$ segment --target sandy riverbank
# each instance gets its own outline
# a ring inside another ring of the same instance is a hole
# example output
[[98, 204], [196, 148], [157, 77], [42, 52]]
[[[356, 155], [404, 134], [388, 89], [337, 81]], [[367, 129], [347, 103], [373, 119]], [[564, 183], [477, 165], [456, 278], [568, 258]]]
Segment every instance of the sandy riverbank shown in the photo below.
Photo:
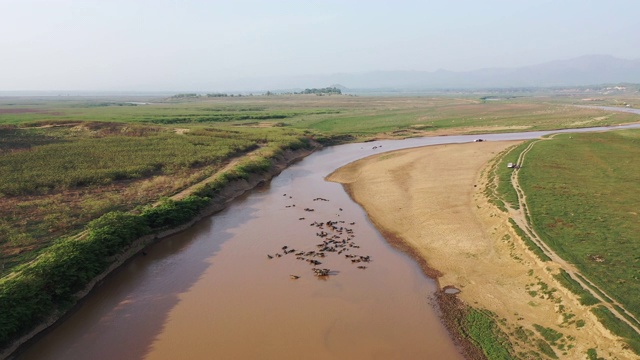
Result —
[[[588, 310], [579, 304], [575, 296], [561, 287], [550, 275], [557, 271], [557, 264], [541, 262], [525, 249], [508, 224], [508, 216], [488, 203], [483, 193], [484, 189], [482, 171], [486, 164], [500, 152], [518, 142], [486, 142], [457, 145], [445, 145], [397, 151], [367, 158], [345, 166], [329, 176], [328, 180], [342, 183], [355, 201], [362, 205], [371, 219], [382, 232], [407, 244], [415, 255], [423, 259], [431, 270], [429, 275], [436, 275], [441, 288], [452, 286], [462, 290], [458, 298], [471, 307], [489, 310], [507, 321], [501, 326], [503, 331], [512, 334], [520, 326], [528, 335], [526, 340], [511, 338], [516, 352], [540, 351], [538, 344], [542, 336], [534, 328], [534, 324], [553, 329], [565, 335], [553, 349], [560, 358], [585, 358], [588, 348], [596, 349], [599, 356], [622, 359], [635, 358], [633, 354], [623, 348], [623, 344], [602, 327]], [[559, 289], [554, 292], [545, 291], [545, 287]], [[584, 326], [579, 326], [578, 320], [584, 321]]]

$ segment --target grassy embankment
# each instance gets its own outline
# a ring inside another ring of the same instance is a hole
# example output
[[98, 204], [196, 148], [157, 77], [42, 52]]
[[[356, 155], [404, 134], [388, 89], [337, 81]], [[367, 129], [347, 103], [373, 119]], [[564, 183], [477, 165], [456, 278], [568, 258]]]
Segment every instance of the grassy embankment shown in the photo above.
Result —
[[[638, 216], [640, 169], [640, 130], [601, 133], [561, 135], [550, 141], [538, 142], [527, 156], [527, 166], [520, 169], [520, 181], [527, 197], [534, 227], [547, 244], [563, 258], [576, 265], [585, 276], [630, 311], [636, 318], [640, 316], [640, 257], [637, 250], [639, 245], [640, 222]], [[635, 332], [598, 307], [593, 310], [601, 321], [615, 333], [628, 339], [629, 345], [640, 354], [640, 339]]]
[[[576, 265], [585, 276], [618, 301], [636, 317], [640, 316], [640, 303], [637, 295], [640, 291], [640, 257], [637, 253], [640, 229], [637, 212], [640, 196], [637, 186], [640, 175], [640, 131], [632, 130], [606, 133], [576, 134], [557, 135], [553, 140], [537, 142], [527, 156], [526, 166], [519, 170], [519, 179], [527, 198], [528, 207], [535, 230], [550, 247], [563, 258]], [[592, 306], [592, 310], [604, 325], [621, 337], [626, 338], [631, 348], [640, 354], [640, 342], [636, 333], [602, 307], [596, 306], [599, 302], [567, 273], [561, 270], [555, 277], [560, 283], [580, 297], [582, 305]], [[514, 190], [508, 186], [500, 187], [495, 186], [487, 191], [495, 198], [494, 202], [499, 205], [501, 201], [513, 204]], [[529, 143], [525, 143], [509, 151], [496, 166], [506, 170], [506, 162], [514, 162], [518, 155]], [[493, 173], [500, 183], [508, 185], [508, 177], [496, 168]], [[532, 251], [543, 259], [545, 255], [525, 236], [525, 240]], [[638, 323], [627, 315], [629, 322]], [[512, 222], [517, 231], [523, 232]]]
[[[637, 121], [637, 115], [613, 113], [603, 117], [600, 110], [582, 109], [523, 99], [486, 103], [473, 99], [435, 98], [383, 98], [285, 96], [212, 99], [193, 101], [151, 99], [152, 104], [136, 106], [123, 101], [68, 99], [11, 99], [0, 103], [0, 198], [0, 250], [3, 276], [0, 287], [1, 309], [21, 304], [10, 312], [2, 311], [0, 344], [23, 332], [55, 309], [65, 308], [74, 301], [72, 295], [109, 263], [110, 259], [131, 241], [142, 234], [184, 222], [207, 203], [207, 199], [229, 180], [265, 170], [271, 163], [267, 160], [284, 149], [305, 147], [305, 138], [312, 136], [327, 143], [368, 139], [383, 132], [385, 136], [400, 137], [426, 135], [440, 131], [475, 133], [603, 125]], [[177, 202], [168, 200], [154, 208], [143, 206], [153, 203], [211, 175], [230, 159], [257, 149], [259, 154], [218, 179], [205, 191]], [[69, 236], [86, 229], [81, 240]], [[116, 229], [112, 223], [116, 220], [127, 224]]]

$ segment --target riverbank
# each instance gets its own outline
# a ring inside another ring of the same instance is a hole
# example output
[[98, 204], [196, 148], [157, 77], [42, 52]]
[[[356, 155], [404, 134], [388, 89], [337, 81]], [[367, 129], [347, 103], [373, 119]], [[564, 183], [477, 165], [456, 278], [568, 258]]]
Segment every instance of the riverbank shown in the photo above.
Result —
[[[74, 295], [74, 302], [79, 302], [85, 297], [110, 274], [120, 267], [133, 257], [142, 252], [145, 247], [162, 239], [182, 231], [192, 226], [203, 218], [223, 210], [231, 201], [249, 191], [266, 183], [290, 165], [311, 154], [321, 146], [313, 142], [311, 149], [285, 150], [268, 160], [272, 163], [267, 170], [250, 174], [247, 177], [229, 181], [224, 187], [215, 192], [208, 205], [201, 210], [195, 217], [182, 225], [140, 237], [132, 242], [120, 253], [114, 256], [107, 268], [86, 284], [85, 288]], [[26, 334], [14, 341], [0, 352], [0, 358], [4, 359], [16, 354], [31, 341], [36, 339], [41, 335], [64, 319], [68, 314], [74, 312], [75, 306], [62, 311], [58, 311], [43, 321]], [[202, 190], [206, 183], [202, 183], [197, 186], [192, 187], [191, 191], [195, 193]], [[181, 193], [179, 197], [184, 197], [185, 193]]]
[[[462, 290], [456, 296], [463, 304], [493, 314], [502, 331], [508, 336], [513, 347], [513, 356], [523, 358], [534, 353], [550, 357], [557, 356], [583, 359], [589, 349], [597, 349], [599, 353], [614, 358], [633, 358], [633, 354], [624, 348], [624, 344], [603, 327], [587, 309], [579, 303], [574, 295], [560, 286], [551, 275], [559, 270], [554, 263], [543, 263], [527, 250], [509, 225], [507, 215], [490, 204], [483, 193], [484, 185], [483, 167], [500, 152], [519, 142], [507, 141], [435, 146], [412, 150], [402, 150], [370, 157], [347, 165], [329, 176], [328, 180], [342, 183], [353, 199], [365, 209], [374, 223], [391, 243], [400, 242], [412, 250], [408, 252], [417, 257], [428, 275], [436, 278], [441, 289], [452, 287]], [[452, 304], [451, 296], [440, 294], [441, 305], [444, 309], [445, 321], [455, 333], [458, 321], [446, 307], [458, 308]]]

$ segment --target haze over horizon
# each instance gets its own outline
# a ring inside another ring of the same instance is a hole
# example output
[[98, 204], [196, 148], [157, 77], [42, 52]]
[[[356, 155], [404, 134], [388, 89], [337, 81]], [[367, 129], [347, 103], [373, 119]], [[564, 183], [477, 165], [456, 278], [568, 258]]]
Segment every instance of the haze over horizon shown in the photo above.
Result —
[[[640, 31], [636, 17], [640, 10], [640, 2], [620, 0], [606, 2], [578, 0], [522, 2], [491, 0], [480, 2], [467, 0], [457, 1], [455, 7], [444, 1], [393, 1], [348, 2], [331, 0], [307, 2], [285, 1], [189, 1], [176, 2], [165, 0], [114, 1], [82, 0], [0, 0], [0, 45], [4, 52], [0, 59], [0, 91], [92, 90], [97, 91], [171, 91], [180, 89], [218, 91], [246, 89], [253, 79], [285, 77], [309, 77], [342, 73], [362, 73], [378, 71], [435, 71], [441, 69], [460, 72], [486, 68], [513, 68], [593, 54], [605, 54], [624, 59], [640, 59]], [[300, 84], [301, 87], [326, 86], [331, 84]]]

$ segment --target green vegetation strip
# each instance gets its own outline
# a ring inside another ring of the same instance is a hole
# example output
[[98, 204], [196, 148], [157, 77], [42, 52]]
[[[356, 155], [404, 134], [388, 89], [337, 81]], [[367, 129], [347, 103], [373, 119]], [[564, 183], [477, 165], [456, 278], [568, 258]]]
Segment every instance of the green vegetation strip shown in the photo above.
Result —
[[640, 327], [640, 324], [636, 319], [629, 315], [629, 313], [623, 309], [618, 305], [614, 304], [613, 307], [621, 314], [631, 323], [638, 327]]
[[633, 328], [632, 328], [627, 324], [621, 321], [604, 306], [599, 306], [591, 309], [591, 310], [602, 324], [616, 335], [622, 337], [633, 351], [640, 356], [640, 338]]
[[509, 218], [509, 221], [517, 235], [522, 238], [526, 245], [541, 261], [546, 262], [551, 260], [551, 258], [545, 254], [542, 250], [517, 224], [512, 218]]
[[513, 351], [508, 339], [507, 335], [502, 332], [494, 320], [494, 315], [487, 312], [474, 309], [469, 307], [465, 318], [462, 325], [464, 333], [479, 347], [480, 347], [489, 360], [502, 360], [513, 359], [512, 355]]
[[558, 357], [551, 346], [546, 341], [541, 339], [537, 339], [535, 342], [537, 349], [544, 354], [553, 359], [558, 359]]
[[638, 183], [640, 176], [640, 130], [625, 130], [600, 133], [560, 134], [552, 140], [538, 142], [527, 155], [526, 166], [519, 170], [519, 180], [526, 194], [533, 225], [542, 238], [558, 255], [577, 266], [583, 275], [621, 304], [636, 317], [640, 317], [640, 254], [637, 250], [640, 245], [640, 224], [637, 206], [640, 202]]
[[534, 324], [534, 328], [542, 335], [542, 337], [552, 345], [556, 345], [559, 340], [564, 336], [563, 334], [553, 329], [541, 326], [542, 325]]
[[560, 269], [560, 272], [553, 277], [560, 282], [564, 287], [568, 289], [573, 293], [579, 296], [581, 304], [586, 306], [595, 305], [601, 302], [596, 298], [589, 292], [586, 290], [574, 279], [563, 269]]
[[609, 303], [613, 303], [613, 300], [611, 299], [603, 293], [597, 288], [592, 285], [589, 281], [579, 274], [576, 273], [575, 276], [581, 280], [581, 281], [587, 285], [587, 287], [599, 295], [605, 301]]

